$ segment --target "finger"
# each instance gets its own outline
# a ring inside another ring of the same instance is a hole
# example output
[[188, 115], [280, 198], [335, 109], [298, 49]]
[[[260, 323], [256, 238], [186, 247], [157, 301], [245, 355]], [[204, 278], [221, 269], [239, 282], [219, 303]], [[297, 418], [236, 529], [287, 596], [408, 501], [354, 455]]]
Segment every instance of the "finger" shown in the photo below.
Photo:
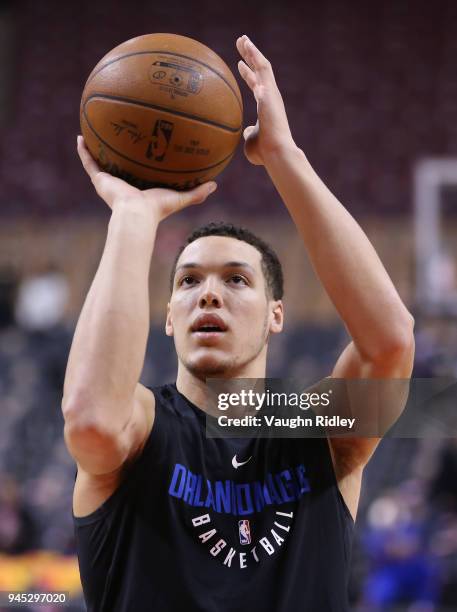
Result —
[[246, 35], [242, 35], [237, 39], [236, 44], [237, 49], [242, 56], [249, 54], [250, 50], [249, 45], [246, 44], [250, 42], [250, 38]]
[[191, 205], [203, 203], [211, 193], [213, 193], [217, 188], [217, 183], [213, 181], [202, 184], [192, 190], [181, 192], [180, 195], [180, 207], [184, 208]]
[[83, 166], [89, 176], [93, 181], [95, 177], [101, 171], [98, 165], [90, 153], [85, 144], [83, 137], [79, 135], [77, 138], [77, 150]]
[[247, 84], [251, 90], [255, 90], [254, 89], [257, 83], [257, 80], [254, 72], [248, 67], [244, 61], [239, 60], [238, 65], [238, 69], [240, 74], [243, 79]]
[[269, 72], [271, 69], [271, 64], [267, 59], [247, 36], [244, 41], [244, 47], [248, 65], [256, 72]]
[[237, 49], [241, 56], [243, 56], [245, 52], [244, 49], [244, 41], [247, 37], [248, 36], [244, 35], [239, 37], [238, 38], [236, 41], [236, 45]]
[[237, 39], [236, 45], [239, 52], [247, 66], [251, 69], [253, 68], [248, 47], [246, 47], [246, 44], [249, 39], [245, 34]]

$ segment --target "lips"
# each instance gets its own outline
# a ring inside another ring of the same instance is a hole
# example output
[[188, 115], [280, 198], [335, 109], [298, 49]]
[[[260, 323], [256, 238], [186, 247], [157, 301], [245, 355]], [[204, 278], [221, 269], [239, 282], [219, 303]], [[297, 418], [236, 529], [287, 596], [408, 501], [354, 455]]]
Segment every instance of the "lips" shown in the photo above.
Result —
[[221, 333], [227, 331], [227, 326], [220, 316], [215, 314], [211, 314], [207, 313], [199, 316], [194, 322], [190, 330], [194, 333], [198, 332], [201, 333]]

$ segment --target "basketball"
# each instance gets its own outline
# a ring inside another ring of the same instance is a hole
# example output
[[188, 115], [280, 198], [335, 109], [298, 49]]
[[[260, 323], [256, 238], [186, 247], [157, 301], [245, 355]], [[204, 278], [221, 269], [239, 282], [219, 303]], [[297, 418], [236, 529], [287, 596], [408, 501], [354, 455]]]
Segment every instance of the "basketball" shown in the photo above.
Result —
[[188, 37], [172, 34], [157, 33], [140, 36], [120, 44], [103, 57], [91, 72], [83, 90], [80, 108], [81, 129], [88, 149], [104, 170], [142, 189], [157, 186], [185, 190], [212, 179], [220, 173], [232, 159], [241, 135], [243, 109], [240, 91], [235, 78], [225, 62], [208, 47]]

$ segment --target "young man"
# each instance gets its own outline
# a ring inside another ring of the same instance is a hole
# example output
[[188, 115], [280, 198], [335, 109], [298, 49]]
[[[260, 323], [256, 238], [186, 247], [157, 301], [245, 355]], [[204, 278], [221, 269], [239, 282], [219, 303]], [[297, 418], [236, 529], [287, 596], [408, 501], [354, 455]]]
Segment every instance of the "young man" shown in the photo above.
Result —
[[[80, 138], [77, 149], [97, 192], [113, 210], [104, 252], [77, 326], [67, 367], [63, 403], [66, 443], [78, 466], [73, 505], [82, 583], [89, 611], [237, 612], [259, 610], [263, 612], [329, 612], [347, 610], [347, 584], [351, 538], [363, 471], [379, 439], [212, 439], [205, 436], [206, 379], [214, 376], [226, 378], [264, 378], [269, 334], [280, 333], [283, 323], [282, 274], [275, 254], [252, 234], [229, 226], [210, 225], [193, 235], [175, 263], [165, 333], [173, 336], [178, 357], [177, 383], [150, 390], [139, 384], [149, 326], [148, 275], [157, 227], [161, 220], [187, 206], [203, 202], [216, 186], [210, 182], [184, 194], [164, 189], [141, 191], [99, 170]], [[258, 123], [244, 130], [246, 156], [251, 163], [264, 165], [296, 224], [318, 276], [353, 338], [338, 360], [331, 375], [337, 378], [409, 378], [414, 356], [413, 321], [364, 232], [313, 171], [303, 152], [294, 143], [270, 63], [245, 35], [237, 40], [240, 74], [254, 94], [258, 111]]]

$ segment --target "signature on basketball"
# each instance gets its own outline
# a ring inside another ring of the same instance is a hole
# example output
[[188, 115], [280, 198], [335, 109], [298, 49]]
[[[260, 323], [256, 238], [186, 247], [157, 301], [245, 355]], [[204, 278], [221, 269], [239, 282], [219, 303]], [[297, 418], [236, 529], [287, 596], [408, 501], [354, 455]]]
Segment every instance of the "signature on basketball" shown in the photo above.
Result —
[[112, 121], [110, 122], [114, 129], [116, 136], [120, 135], [125, 131], [131, 139], [134, 144], [135, 144], [146, 138], [146, 135], [141, 132], [136, 126], [132, 127], [134, 125], [129, 122], [123, 120], [120, 124]]

